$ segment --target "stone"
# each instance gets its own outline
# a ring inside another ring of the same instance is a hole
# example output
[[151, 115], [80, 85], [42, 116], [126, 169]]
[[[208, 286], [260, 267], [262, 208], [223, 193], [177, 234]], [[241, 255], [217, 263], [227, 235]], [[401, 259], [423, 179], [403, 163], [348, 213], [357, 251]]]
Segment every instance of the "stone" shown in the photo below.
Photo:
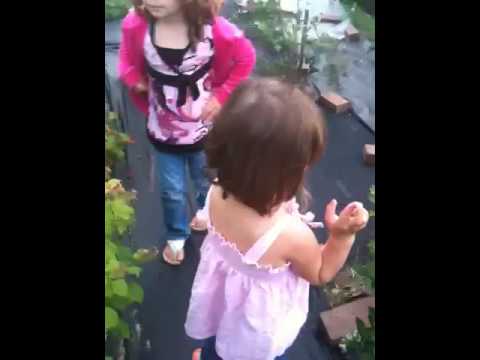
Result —
[[375, 308], [375, 297], [365, 297], [321, 313], [320, 317], [326, 330], [329, 341], [336, 343], [344, 337], [356, 329], [356, 319], [359, 318], [365, 323], [367, 327], [370, 326], [368, 318], [369, 308]]
[[319, 100], [321, 104], [330, 110], [334, 111], [336, 113], [342, 113], [347, 111], [351, 109], [351, 107], [352, 107], [350, 102], [339, 95], [335, 93], [331, 92], [324, 94], [321, 95]]
[[369, 166], [374, 166], [375, 164], [375, 145], [369, 144], [365, 144], [364, 147], [363, 151], [363, 155], [364, 163]]

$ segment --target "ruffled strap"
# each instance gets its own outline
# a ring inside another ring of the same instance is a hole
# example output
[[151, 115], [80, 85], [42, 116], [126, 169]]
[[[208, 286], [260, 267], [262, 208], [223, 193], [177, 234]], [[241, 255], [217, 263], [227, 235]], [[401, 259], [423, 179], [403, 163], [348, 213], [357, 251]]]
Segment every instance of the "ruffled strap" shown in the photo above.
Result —
[[299, 210], [300, 206], [297, 201], [295, 197], [286, 203], [286, 208], [287, 212], [294, 216], [298, 216], [301, 220], [312, 228], [324, 228], [324, 226], [323, 222], [314, 222], [315, 216], [314, 212], [309, 211], [303, 214], [301, 214]]
[[261, 259], [271, 246], [280, 234], [284, 228], [288, 225], [287, 219], [283, 218], [275, 223], [264, 235], [260, 237], [246, 253], [243, 259], [245, 263], [252, 265], [257, 265], [259, 260]]

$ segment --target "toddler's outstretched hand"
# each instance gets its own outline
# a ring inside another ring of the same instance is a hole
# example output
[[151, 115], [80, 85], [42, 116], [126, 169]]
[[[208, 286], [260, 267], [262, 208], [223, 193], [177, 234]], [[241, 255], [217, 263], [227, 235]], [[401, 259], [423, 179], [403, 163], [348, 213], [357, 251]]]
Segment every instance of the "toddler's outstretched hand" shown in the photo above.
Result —
[[367, 225], [369, 216], [368, 212], [360, 202], [353, 202], [346, 206], [340, 213], [340, 215], [336, 214], [337, 200], [333, 200], [326, 206], [325, 217], [325, 225], [332, 235], [336, 237], [347, 237], [353, 235], [362, 229]]
[[338, 272], [343, 266], [354, 243], [355, 237], [355, 233], [362, 229], [367, 225], [368, 219], [368, 212], [364, 209], [362, 204], [357, 202], [351, 203], [342, 210], [338, 216], [336, 212], [337, 204], [337, 200], [332, 200], [326, 207], [324, 223], [329, 232], [329, 237], [325, 245], [319, 244], [314, 234], [311, 230], [299, 229], [297, 233], [292, 235], [292, 246], [288, 251], [287, 259], [292, 265], [293, 270], [300, 276], [314, 285], [318, 285], [327, 283], [333, 279]]

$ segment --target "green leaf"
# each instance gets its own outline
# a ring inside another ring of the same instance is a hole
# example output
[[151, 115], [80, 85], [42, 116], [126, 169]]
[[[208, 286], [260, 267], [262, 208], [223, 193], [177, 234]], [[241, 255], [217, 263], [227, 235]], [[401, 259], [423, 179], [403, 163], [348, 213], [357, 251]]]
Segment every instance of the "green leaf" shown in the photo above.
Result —
[[129, 297], [124, 297], [114, 296], [110, 299], [109, 300], [109, 305], [120, 311], [122, 311], [126, 310], [127, 307], [133, 303]]
[[140, 267], [134, 266], [130, 266], [128, 269], [128, 273], [137, 277], [139, 277], [141, 273], [142, 269]]
[[370, 325], [373, 329], [375, 326], [375, 308], [370, 307], [369, 310], [368, 318], [369, 318]]
[[127, 267], [125, 264], [119, 263], [117, 264], [119, 265], [111, 269], [111, 275], [112, 279], [119, 279], [124, 278], [127, 272]]
[[119, 321], [119, 319], [118, 315], [116, 311], [110, 307], [106, 306], [108, 307], [105, 307], [105, 321], [106, 327], [107, 329], [111, 329], [117, 326]]
[[112, 283], [112, 287], [114, 294], [118, 295], [119, 296], [124, 297], [128, 296], [128, 286], [125, 280], [123, 279], [117, 279], [119, 280], [114, 280]]
[[114, 224], [114, 228], [117, 234], [122, 235], [127, 229], [129, 225], [133, 222], [134, 218], [133, 219], [134, 213], [134, 209], [130, 206], [127, 203], [124, 199], [114, 199], [111, 203], [111, 215], [113, 216]]
[[105, 285], [105, 296], [106, 298], [110, 298], [114, 295], [110, 280], [109, 282], [108, 280]]
[[135, 302], [139, 303], [139, 304], [143, 302], [144, 297], [144, 293], [142, 288], [141, 287], [141, 286], [134, 282], [130, 282], [132, 283], [129, 283], [129, 290], [128, 288], [130, 298]]
[[113, 244], [111, 241], [107, 240], [106, 239], [105, 249], [105, 253], [106, 261], [108, 260], [112, 261], [111, 260], [115, 259], [116, 251], [114, 247], [110, 245], [114, 245]]
[[130, 141], [130, 137], [126, 134], [123, 133], [119, 134], [119, 141], [122, 143], [128, 143]]
[[357, 318], [356, 321], [357, 329], [359, 334], [362, 339], [364, 339], [368, 336], [367, 333], [367, 329], [365, 325], [361, 319]]
[[128, 324], [124, 321], [120, 319], [117, 328], [121, 337], [127, 339], [131, 338], [130, 337], [130, 330]]
[[154, 247], [153, 248], [147, 249], [139, 249], [135, 252], [133, 256], [134, 260], [140, 264], [142, 264], [153, 260], [158, 256], [159, 252], [158, 248]]
[[106, 262], [105, 267], [106, 272], [111, 273], [118, 267], [120, 266], [120, 264], [117, 259], [113, 258], [111, 258], [107, 261], [109, 262]]
[[126, 261], [132, 259], [133, 254], [131, 250], [128, 247], [124, 246], [119, 246], [117, 250], [117, 255], [120, 261]]

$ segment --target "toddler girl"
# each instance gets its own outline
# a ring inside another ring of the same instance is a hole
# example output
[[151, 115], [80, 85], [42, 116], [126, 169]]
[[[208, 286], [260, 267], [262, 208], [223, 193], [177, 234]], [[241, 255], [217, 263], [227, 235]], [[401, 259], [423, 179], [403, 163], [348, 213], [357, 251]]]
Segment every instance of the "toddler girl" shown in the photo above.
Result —
[[218, 170], [218, 176], [208, 193], [204, 211], [208, 224], [208, 233], [201, 247], [201, 258], [193, 285], [185, 327], [188, 335], [196, 339], [207, 339], [205, 347], [194, 352], [193, 359], [254, 360], [279, 360], [294, 341], [306, 319], [308, 311], [309, 284], [319, 285], [330, 281], [343, 266], [354, 242], [355, 234], [367, 225], [368, 213], [360, 203], [351, 203], [336, 215], [337, 202], [333, 199], [326, 207], [325, 224], [330, 234], [325, 245], [320, 244], [306, 222], [313, 222], [313, 216], [304, 216], [299, 213], [295, 195], [301, 188], [306, 169], [322, 156], [325, 144], [325, 132], [322, 118], [316, 105], [296, 87], [271, 79], [246, 81], [237, 88], [219, 114], [208, 137], [205, 148], [209, 167]]

